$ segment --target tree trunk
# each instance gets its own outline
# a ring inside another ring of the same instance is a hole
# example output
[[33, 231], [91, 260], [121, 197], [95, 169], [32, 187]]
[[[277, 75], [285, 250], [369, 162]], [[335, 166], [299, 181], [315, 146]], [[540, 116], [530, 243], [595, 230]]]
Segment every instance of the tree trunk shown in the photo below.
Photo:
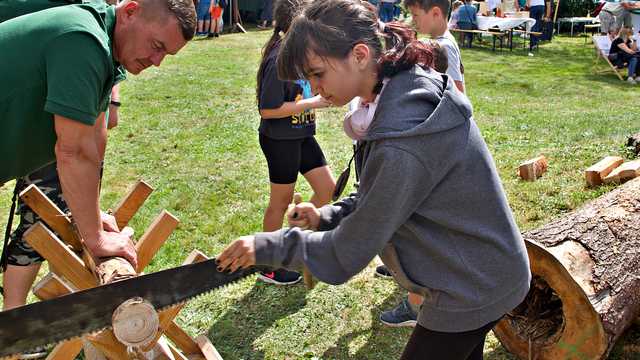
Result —
[[533, 276], [531, 289], [525, 300], [496, 326], [495, 332], [504, 346], [521, 359], [601, 359], [606, 357], [617, 340], [640, 313], [640, 179], [635, 179], [575, 211], [540, 228], [523, 234], [527, 246]]

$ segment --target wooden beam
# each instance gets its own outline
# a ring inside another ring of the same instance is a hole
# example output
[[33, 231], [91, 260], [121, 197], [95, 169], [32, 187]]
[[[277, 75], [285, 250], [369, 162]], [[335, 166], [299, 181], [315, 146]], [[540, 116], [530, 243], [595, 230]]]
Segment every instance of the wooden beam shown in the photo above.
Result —
[[149, 227], [136, 244], [136, 248], [138, 259], [138, 272], [142, 272], [147, 265], [149, 264], [157, 252], [171, 234], [179, 224], [179, 220], [167, 211], [163, 210]]
[[608, 175], [602, 181], [607, 184], [612, 183], [621, 183], [634, 178], [640, 175], [640, 160], [635, 160], [626, 162], [616, 168]]
[[126, 226], [154, 189], [151, 186], [142, 180], [139, 180], [130, 190], [129, 192], [116, 207], [113, 214], [116, 219], [117, 224], [120, 229]]
[[76, 338], [56, 345], [46, 358], [46, 360], [74, 360], [80, 352], [83, 346], [82, 338]]
[[62, 280], [59, 276], [55, 274], [50, 272], [44, 277], [34, 286], [32, 291], [38, 298], [42, 300], [46, 300], [56, 298], [73, 292], [73, 288]]
[[587, 186], [594, 187], [602, 184], [603, 180], [610, 172], [621, 164], [625, 161], [619, 156], [607, 156], [595, 164], [585, 170], [585, 177]]
[[[72, 288], [59, 277], [53, 273], [49, 273], [33, 287], [33, 292], [40, 300], [45, 300], [59, 297], [73, 292]], [[81, 339], [73, 339], [57, 344], [54, 348], [47, 356], [45, 360], [74, 360], [77, 356], [82, 348], [83, 344]]]
[[[150, 344], [143, 348], [143, 351], [149, 351], [155, 344], [159, 339], [162, 333], [174, 325], [174, 320], [185, 305], [186, 304], [180, 304], [168, 308], [158, 313], [159, 321], [159, 327], [162, 331], [158, 332], [154, 341], [153, 340]], [[192, 263], [200, 262], [209, 259], [203, 253], [195, 249], [186, 259], [182, 264], [185, 265]]]
[[167, 337], [184, 353], [188, 355], [195, 354], [200, 354], [200, 349], [196, 342], [181, 328], [173, 320], [164, 332]]
[[119, 342], [111, 330], [107, 330], [91, 335], [87, 335], [86, 338], [90, 343], [103, 353], [106, 358], [111, 359], [129, 359], [126, 347]]
[[186, 265], [196, 263], [198, 263], [209, 259], [206, 255], [199, 250], [195, 249], [188, 256], [185, 260], [182, 265]]
[[54, 231], [59, 234], [63, 241], [71, 246], [76, 250], [81, 250], [81, 243], [74, 230], [70, 220], [47, 196], [42, 193], [42, 191], [32, 184], [20, 193], [21, 200], [27, 205]]
[[196, 342], [200, 348], [201, 351], [207, 360], [223, 360], [221, 356], [217, 351], [206, 335], [200, 335], [196, 338]]
[[70, 281], [73, 286], [80, 290], [91, 288], [97, 286], [97, 281], [90, 271], [86, 268], [83, 261], [72, 251], [52, 232], [39, 221], [26, 232], [25, 231], [24, 237], [31, 246], [54, 266], [60, 275]]
[[188, 358], [184, 355], [173, 345], [169, 343], [167, 344], [171, 352], [176, 360], [188, 360]]
[[87, 339], [83, 339], [83, 346], [84, 356], [86, 360], [107, 360], [105, 356], [92, 344]]

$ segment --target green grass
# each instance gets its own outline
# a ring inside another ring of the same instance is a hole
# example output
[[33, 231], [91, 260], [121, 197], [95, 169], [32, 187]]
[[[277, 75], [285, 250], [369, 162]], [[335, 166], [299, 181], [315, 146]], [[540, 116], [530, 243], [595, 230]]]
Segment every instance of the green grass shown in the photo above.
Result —
[[[192, 42], [177, 56], [167, 59], [163, 65], [131, 78], [123, 85], [120, 126], [111, 132], [102, 197], [103, 208], [113, 207], [131, 184], [141, 177], [157, 188], [131, 224], [140, 235], [162, 209], [167, 209], [182, 221], [179, 227], [154, 259], [148, 272], [179, 265], [192, 249], [199, 249], [212, 256], [238, 236], [259, 231], [268, 196], [267, 167], [257, 141], [258, 116], [255, 98], [255, 76], [261, 47], [268, 36], [267, 32], [226, 35], [216, 40]], [[492, 52], [486, 48], [463, 50], [468, 94], [475, 108], [475, 117], [492, 152], [521, 230], [536, 228], [611, 189], [607, 187], [594, 190], [584, 188], [582, 171], [605, 155], [624, 154], [625, 136], [640, 129], [637, 113], [637, 92], [611, 75], [594, 75], [593, 48], [581, 39], [556, 38], [552, 44], [543, 45], [533, 58], [521, 50]], [[248, 279], [194, 300], [180, 313], [179, 322], [192, 334], [207, 333], [225, 359], [389, 359], [398, 358], [411, 331], [386, 328], [377, 321], [380, 312], [395, 305], [404, 293], [391, 282], [373, 278], [373, 264], [346, 284], [337, 287], [321, 284], [309, 293], [301, 286], [280, 289]], [[351, 156], [351, 144], [341, 130], [342, 109], [329, 109], [318, 113], [318, 139], [336, 176]], [[550, 161], [549, 172], [537, 182], [519, 182], [514, 172], [519, 162], [544, 153]], [[634, 326], [617, 346], [611, 359], [640, 359], [640, 327]], [[491, 334], [486, 346], [486, 359], [513, 359]], [[11, 192], [8, 185], [0, 191], [0, 204], [7, 210]], [[311, 190], [302, 180], [298, 188], [308, 199]]]

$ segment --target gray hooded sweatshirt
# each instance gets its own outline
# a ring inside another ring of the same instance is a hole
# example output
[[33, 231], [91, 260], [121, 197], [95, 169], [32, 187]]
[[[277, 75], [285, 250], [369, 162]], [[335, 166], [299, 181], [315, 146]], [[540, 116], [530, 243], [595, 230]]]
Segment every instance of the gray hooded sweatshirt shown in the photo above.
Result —
[[258, 264], [297, 269], [304, 265], [321, 281], [332, 284], [344, 283], [367, 266], [378, 253], [401, 286], [425, 297], [417, 322], [427, 329], [445, 332], [462, 332], [476, 329], [496, 320], [519, 304], [528, 292], [531, 275], [525, 246], [511, 212], [491, 155], [472, 117], [472, 109], [467, 97], [456, 90], [450, 80], [443, 89], [443, 75], [416, 67], [391, 77], [381, 96], [367, 135], [358, 152], [360, 180], [358, 192], [334, 204], [322, 207], [319, 231], [312, 232], [294, 228], [268, 233], [259, 233], [255, 235], [256, 260]]

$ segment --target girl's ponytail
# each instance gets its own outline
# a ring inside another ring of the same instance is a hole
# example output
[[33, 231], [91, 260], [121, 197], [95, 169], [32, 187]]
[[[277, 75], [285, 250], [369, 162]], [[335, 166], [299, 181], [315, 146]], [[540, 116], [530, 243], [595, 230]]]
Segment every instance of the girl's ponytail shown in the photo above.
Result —
[[400, 72], [411, 68], [416, 65], [423, 67], [433, 67], [434, 56], [431, 46], [418, 40], [415, 31], [402, 23], [398, 22], [392, 22], [382, 25], [383, 29], [382, 33], [385, 40], [385, 50], [378, 59], [379, 73], [379, 78], [391, 77]]

